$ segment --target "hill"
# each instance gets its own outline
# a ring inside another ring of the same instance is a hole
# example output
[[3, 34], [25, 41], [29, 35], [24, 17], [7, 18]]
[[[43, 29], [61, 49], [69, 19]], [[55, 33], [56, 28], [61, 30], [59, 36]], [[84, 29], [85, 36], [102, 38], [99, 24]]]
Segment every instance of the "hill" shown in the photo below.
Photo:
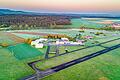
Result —
[[24, 15], [28, 15], [33, 14], [35, 13], [30, 12], [18, 11], [7, 9], [0, 9], [0, 15], [21, 15], [19, 14]]
[[120, 18], [120, 15], [119, 14], [115, 14], [113, 13], [114, 14], [102, 13], [84, 13], [86, 14], [80, 13], [51, 13], [47, 12], [49, 13], [45, 12], [40, 12], [38, 13], [34, 12], [20, 11], [8, 9], [0, 9], [0, 15], [35, 15], [48, 16], [67, 16], [73, 18], [77, 18], [86, 17], [99, 18]]

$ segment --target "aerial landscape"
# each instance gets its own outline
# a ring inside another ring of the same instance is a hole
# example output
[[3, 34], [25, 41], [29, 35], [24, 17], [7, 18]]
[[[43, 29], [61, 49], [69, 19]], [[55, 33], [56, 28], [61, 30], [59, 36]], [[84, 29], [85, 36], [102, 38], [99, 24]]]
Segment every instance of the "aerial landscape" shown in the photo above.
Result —
[[31, 0], [27, 1], [21, 0], [20, 1], [16, 0], [2, 0], [0, 3], [0, 80], [120, 80], [120, 7], [120, 1], [118, 0], [60, 0]]

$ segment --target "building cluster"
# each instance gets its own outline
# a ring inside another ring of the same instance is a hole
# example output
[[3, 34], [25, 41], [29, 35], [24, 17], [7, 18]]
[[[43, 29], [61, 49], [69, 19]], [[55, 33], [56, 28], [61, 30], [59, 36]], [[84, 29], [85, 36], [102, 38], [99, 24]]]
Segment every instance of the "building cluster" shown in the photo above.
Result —
[[120, 29], [120, 23], [113, 23], [111, 27], [116, 29]]
[[34, 46], [36, 47], [34, 48], [44, 48], [42, 47], [50, 45], [54, 45], [57, 46], [55, 45], [62, 46], [73, 46], [84, 45], [84, 41], [82, 40], [78, 40], [75, 42], [71, 41], [70, 42], [68, 38], [64, 38], [58, 39], [51, 41], [48, 40], [50, 39], [41, 38], [39, 39], [37, 39], [31, 42], [31, 45]]

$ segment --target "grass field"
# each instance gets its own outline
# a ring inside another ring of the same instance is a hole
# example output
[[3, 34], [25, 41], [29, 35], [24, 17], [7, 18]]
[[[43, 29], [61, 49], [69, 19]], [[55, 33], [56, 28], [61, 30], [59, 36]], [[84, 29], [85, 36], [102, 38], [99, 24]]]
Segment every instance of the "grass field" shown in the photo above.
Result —
[[[82, 57], [86, 55], [90, 54], [94, 52], [100, 51], [101, 50], [105, 48], [103, 47], [110, 47], [115, 45], [120, 44], [120, 39], [118, 40], [117, 40], [103, 44], [101, 45], [103, 46], [97, 46], [90, 48], [85, 49], [75, 52], [69, 53], [71, 54], [66, 54], [65, 56], [61, 56], [56, 58], [54, 58], [50, 60], [46, 60], [42, 62], [37, 63], [36, 66], [41, 69], [46, 69], [57, 65], [61, 64], [65, 62], [67, 62], [71, 60], [76, 59], [80, 57]], [[86, 46], [85, 44], [85, 46], [69, 46], [67, 47], [69, 51], [80, 49], [86, 47]], [[104, 37], [103, 41], [100, 42], [100, 43], [115, 39], [117, 38], [115, 37], [114, 37], [110, 39], [105, 39]], [[64, 51], [65, 47], [61, 47], [60, 49], [60, 53], [64, 53], [65, 51], [65, 49]], [[87, 46], [90, 46], [94, 44], [90, 44], [88, 45]]]
[[15, 44], [24, 42], [24, 39], [20, 37], [10, 33], [6, 32], [0, 32], [0, 43], [5, 43], [9, 45], [15, 45]]
[[12, 55], [11, 54], [9, 51], [9, 50], [2, 48], [0, 50], [0, 80], [15, 80], [20, 78], [25, 75], [32, 74], [30, 73], [35, 72], [31, 69], [30, 69], [28, 65], [27, 64], [26, 65], [24, 61], [20, 61], [18, 60]]
[[79, 51], [70, 53], [71, 54], [65, 54], [67, 55], [57, 57], [49, 60], [46, 60], [42, 62], [37, 63], [36, 66], [40, 69], [45, 70], [45, 69], [53, 67], [63, 63], [68, 62], [72, 60], [76, 59], [80, 57], [82, 57], [91, 53], [104, 49], [105, 48], [97, 47], [92, 47], [94, 48], [90, 48], [83, 50]]
[[[33, 33], [31, 32], [35, 33], [34, 32], [38, 33], [42, 33], [45, 34], [43, 33], [48, 34], [65, 34], [69, 36], [74, 37], [75, 35], [80, 33], [80, 32], [79, 33], [80, 29], [42, 29], [38, 30], [28, 30], [18, 31], [20, 30], [16, 31], [12, 31], [14, 35], [15, 34], [17, 36], [25, 38], [28, 38], [33, 37], [31, 38], [36, 37], [41, 37], [41, 35], [37, 35], [33, 34], [34, 35], [28, 34], [14, 33], [15, 32], [29, 32]], [[115, 31], [111, 32], [111, 31], [100, 30], [86, 29], [84, 33], [81, 33], [83, 35], [89, 35], [93, 36], [94, 35], [89, 33], [92, 32], [96, 32], [94, 33], [98, 32], [102, 32], [105, 33], [108, 37], [116, 34], [120, 34], [119, 31]], [[101, 38], [103, 36], [104, 38], [105, 36], [102, 35], [102, 36], [96, 36]], [[44, 36], [44, 35], [43, 34], [43, 36]]]
[[102, 46], [108, 47], [116, 45], [120, 43], [120, 38], [119, 40], [113, 41], [110, 43], [103, 44]]
[[99, 22], [101, 20], [93, 20], [95, 21], [91, 20], [79, 19], [72, 19], [71, 21], [72, 25], [65, 25], [64, 27], [78, 28], [85, 26], [85, 27], [92, 28], [100, 28], [106, 26], [105, 24], [99, 24], [95, 22]]
[[34, 58], [29, 58], [21, 60], [19, 60], [14, 56], [13, 56], [9, 50], [5, 48], [0, 48], [0, 80], [17, 80], [23, 77], [34, 73], [34, 72], [27, 64], [27, 63], [35, 60], [42, 59], [42, 56], [32, 57]]
[[107, 25], [108, 26], [115, 22], [119, 22], [120, 20], [120, 19], [115, 19], [101, 18], [82, 18], [80, 19], [71, 19], [71, 21], [72, 25], [66, 25], [63, 27], [77, 28], [83, 27], [84, 25], [84, 27], [93, 28], [98, 28], [105, 27]]
[[[67, 69], [61, 71], [57, 73], [47, 77], [41, 80], [72, 80], [70, 79], [75, 80], [119, 80], [120, 76], [119, 77], [120, 72], [119, 68], [120, 64], [118, 63], [120, 59], [119, 58], [120, 53], [119, 55], [119, 53], [120, 49], [116, 49], [116, 50], [109, 52], [108, 53], [95, 58], [80, 64], [75, 65]], [[120, 39], [118, 40], [117, 40], [107, 43], [101, 45], [103, 46], [98, 46], [91, 48], [86, 49], [71, 53], [72, 54], [67, 54], [63, 56], [59, 56], [59, 57], [48, 60], [43, 61], [36, 64], [37, 68], [42, 69], [40, 70], [44, 70], [58, 65], [72, 60], [75, 59], [79, 58], [97, 51], [104, 49], [104, 47], [109, 47], [113, 46], [117, 44], [120, 44]], [[96, 38], [92, 40], [91, 39], [91, 43], [95, 40], [99, 40], [100, 43], [103, 42], [111, 40], [118, 38], [120, 38], [120, 36], [114, 36], [113, 34], [114, 32], [109, 33], [107, 32], [106, 31], [107, 35], [106, 37], [99, 36]], [[73, 50], [84, 47], [85, 46], [78, 47], [74, 47], [75, 46], [71, 47], [68, 47], [69, 50]], [[59, 50], [62, 52], [64, 52], [64, 47]], [[93, 44], [91, 44], [86, 45], [89, 46]], [[113, 61], [112, 62], [112, 63], [109, 62]], [[117, 59], [114, 58], [116, 57]]]
[[15, 35], [25, 39], [32, 38], [39, 38], [41, 36], [36, 35], [24, 34], [25, 35], [17, 33], [12, 33]]
[[23, 44], [18, 44], [14, 46], [9, 46], [8, 48], [13, 56], [14, 56], [18, 59], [20, 60], [28, 58], [34, 58], [34, 57], [43, 55], [44, 54], [37, 49], [33, 47], [28, 44], [22, 43]]
[[80, 64], [75, 65], [59, 72], [50, 76], [47, 77], [41, 80], [119, 80], [120, 78], [120, 62], [119, 64], [120, 58], [119, 59], [120, 53], [119, 54], [120, 49], [115, 49], [117, 50], [114, 50], [110, 52], [109, 52], [106, 54], [99, 56], [88, 61], [84, 62]]
[[9, 44], [13, 44], [16, 43], [5, 34], [6, 33], [1, 32], [0, 33], [0, 43], [5, 43]]
[[[120, 49], [116, 49], [116, 50], [109, 52], [108, 53], [95, 58], [80, 64], [75, 65], [69, 68], [59, 72], [53, 75], [47, 77], [41, 80], [119, 80], [120, 76], [119, 77], [120, 71], [120, 63], [119, 65], [120, 58], [119, 60], [120, 53]], [[27, 64], [29, 62], [45, 58], [44, 57], [44, 55], [39, 55], [33, 56], [32, 53], [33, 53], [30, 49], [26, 52], [27, 48], [19, 46], [20, 47], [14, 47], [15, 49], [15, 54], [19, 55], [17, 56], [22, 56], [26, 55], [24, 59], [17, 59], [8, 48], [2, 47], [0, 47], [0, 80], [16, 80], [29, 75], [35, 73]], [[40, 69], [44, 70], [63, 63], [66, 62], [70, 61], [77, 58], [82, 57], [88, 54], [104, 49], [104, 47], [109, 47], [120, 43], [120, 40], [116, 40], [109, 43], [103, 44], [101, 45], [103, 46], [97, 46], [90, 48], [82, 50], [61, 56], [52, 59], [46, 60], [45, 60], [36, 64], [36, 66]], [[107, 31], [99, 31], [100, 32], [103, 32], [107, 35], [105, 36], [101, 35], [97, 36], [89, 33], [92, 32], [98, 32], [98, 31], [98, 30], [85, 30], [85, 32], [81, 34], [84, 35], [88, 35], [95, 36], [95, 38], [87, 41], [89, 42], [84, 46], [69, 46], [67, 47], [69, 51], [82, 48], [88, 46], [94, 45], [96, 44], [91, 44], [95, 41], [99, 41], [99, 43], [115, 39], [120, 38], [119, 31], [118, 32], [116, 31], [111, 32]], [[37, 32], [53, 34], [65, 34], [70, 36], [73, 37], [77, 34], [79, 33], [78, 30], [69, 29], [69, 32], [67, 29], [67, 31], [62, 29], [56, 30], [58, 29], [54, 29], [46, 30], [43, 29], [39, 30], [28, 30], [30, 31], [25, 30], [28, 32]], [[0, 32], [0, 41], [3, 41], [1, 40], [11, 43], [9, 44], [13, 44], [18, 41], [14, 41], [14, 39], [9, 36], [4, 36], [3, 32]], [[15, 35], [24, 39], [29, 38], [37, 38], [42, 36], [26, 34], [12, 33], [13, 31], [11, 33]], [[47, 52], [46, 51], [46, 47], [42, 48], [44, 49], [37, 49], [43, 53]], [[64, 53], [65, 51], [64, 52], [65, 47], [61, 47], [60, 49], [60, 53]], [[30, 57], [28, 52], [30, 51]], [[27, 52], [28, 54], [23, 54]], [[18, 52], [16, 51], [17, 49], [18, 51]], [[17, 45], [19, 45], [18, 43]]]
[[[35, 60], [41, 59], [44, 57], [39, 55], [35, 56], [31, 55], [32, 56], [31, 58], [29, 53], [28, 55], [28, 51], [27, 49], [27, 56], [26, 56], [27, 58], [20, 60], [16, 58], [8, 48], [4, 47], [1, 47], [0, 45], [0, 80], [16, 80], [28, 75], [33, 74], [34, 72], [27, 64], [27, 63]], [[18, 41], [22, 39], [23, 41], [23, 38], [18, 37], [20, 36], [15, 36], [15, 37], [10, 35], [9, 37], [9, 34], [4, 32], [0, 32], [0, 42], [3, 43], [3, 42], [7, 43], [12, 46], [15, 46], [17, 43], [17, 46], [19, 42]], [[15, 47], [15, 50], [18, 50], [18, 48], [20, 52], [19, 53], [17, 52], [14, 54], [18, 54], [20, 56], [24, 55], [20, 53], [22, 52], [25, 56], [25, 52], [26, 53], [24, 49], [25, 49], [25, 46], [20, 46], [18, 47], [19, 46]], [[30, 52], [32, 49], [29, 50]], [[35, 54], [35, 49], [34, 52]], [[22, 50], [21, 48], [22, 47]]]

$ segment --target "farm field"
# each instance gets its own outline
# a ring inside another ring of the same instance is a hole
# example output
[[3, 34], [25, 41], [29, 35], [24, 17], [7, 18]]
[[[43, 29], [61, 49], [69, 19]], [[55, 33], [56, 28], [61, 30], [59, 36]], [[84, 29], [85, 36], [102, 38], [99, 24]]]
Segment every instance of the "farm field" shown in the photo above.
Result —
[[[71, 22], [72, 20], [72, 25], [68, 26], [64, 26], [66, 27], [70, 27], [79, 28], [84, 26], [86, 27], [93, 28], [97, 28], [95, 27], [100, 28], [106, 25], [104, 24], [99, 24], [95, 23], [95, 21], [86, 20], [82, 19], [72, 19]], [[97, 20], [96, 19], [96, 21], [97, 21]], [[94, 23], [94, 24], [93, 25], [93, 23]], [[91, 26], [91, 24], [92, 24], [92, 25]]]
[[29, 67], [26, 63], [25, 65], [25, 61], [20, 61], [15, 58], [10, 52], [9, 50], [2, 48], [0, 50], [0, 69], [1, 67], [0, 72], [0, 80], [11, 80], [12, 79], [13, 80], [18, 79], [25, 75], [32, 74], [30, 73], [35, 72], [30, 68]]
[[[22, 40], [30, 38], [42, 38], [45, 36], [41, 35], [37, 35], [34, 33], [51, 34], [65, 34], [69, 36], [74, 37], [81, 32], [79, 32], [79, 29], [68, 29], [66, 32], [66, 29], [42, 29], [38, 30], [34, 30], [12, 31], [6, 33], [10, 33], [10, 35], [7, 34], [3, 32], [0, 32], [0, 39], [4, 40], [10, 44], [12, 45], [8, 47], [0, 47], [0, 68], [3, 70], [0, 70], [0, 80], [13, 80], [20, 79], [24, 77], [35, 73], [35, 71], [31, 68], [29, 67], [27, 63], [38, 60], [43, 59], [44, 59], [44, 55], [47, 47], [45, 47], [42, 49], [35, 49], [34, 47], [24, 43]], [[93, 59], [74, 66], [59, 72], [53, 75], [47, 77], [41, 80], [60, 80], [58, 79], [64, 80], [68, 80], [73, 79], [77, 80], [81, 79], [83, 80], [87, 80], [88, 78], [84, 76], [88, 75], [89, 79], [92, 80], [101, 80], [101, 78], [104, 79], [113, 80], [114, 77], [117, 80], [118, 80], [118, 77], [120, 77], [113, 69], [114, 67], [120, 74], [119, 67], [116, 65], [119, 65], [118, 60], [119, 62], [119, 57], [118, 59], [120, 49], [117, 49], [101, 56], [94, 58]], [[63, 47], [65, 46], [60, 47], [60, 54], [63, 53], [65, 53], [65, 48], [66, 48], [70, 51], [83, 48], [94, 45], [111, 40], [117, 39], [119, 40], [112, 41], [108, 43], [103, 44], [99, 46], [96, 46], [78, 51], [74, 52], [50, 59], [46, 60], [41, 61], [43, 62], [38, 62], [38, 63], [34, 65], [39, 69], [44, 70], [58, 65], [84, 56], [104, 49], [107, 47], [113, 46], [120, 43], [120, 36], [120, 32], [119, 31], [115, 31], [111, 32], [111, 31], [98, 30], [86, 29], [84, 33], [80, 33], [84, 36], [91, 35], [89, 36], [94, 36], [94, 38], [86, 41], [84, 46], [71, 46]], [[98, 35], [90, 34], [90, 32], [95, 32], [93, 33], [102, 32], [106, 35]], [[109, 64], [109, 63], [107, 65], [107, 61], [109, 62], [109, 60], [113, 60], [113, 62]], [[32, 34], [26, 33], [20, 33], [23, 32], [29, 32]], [[68, 76], [72, 73], [73, 73], [72, 76]], [[13, 35], [16, 37], [11, 37], [11, 35]], [[98, 41], [98, 43], [93, 43], [96, 41]], [[93, 73], [91, 74], [89, 73], [93, 71]], [[111, 74], [113, 73], [117, 75], [115, 75]], [[98, 74], [96, 77], [95, 74]], [[109, 70], [110, 68], [111, 70], [110, 72]], [[108, 70], [107, 72], [104, 71]], [[17, 37], [18, 39], [15, 38]], [[112, 54], [115, 53], [114, 55]], [[111, 59], [108, 58], [110, 57]]]
[[[68, 50], [72, 51], [70, 50], [74, 50], [80, 48], [86, 47], [87, 46], [91, 46], [96, 44], [98, 43], [92, 44], [96, 41], [98, 41], [100, 43], [111, 40], [115, 39], [120, 37], [120, 35], [119, 31], [115, 31], [111, 32], [111, 31], [98, 30], [86, 29], [84, 33], [80, 33], [79, 30], [80, 29], [67, 29], [67, 32], [66, 29], [42, 29], [38, 30], [28, 30], [30, 31], [26, 30], [20, 31], [15, 31], [15, 34], [14, 31], [12, 33], [20, 37], [25, 36], [23, 35], [28, 35], [30, 39], [31, 38], [34, 38], [41, 37], [41, 38], [45, 36], [40, 34], [65, 34], [69, 36], [74, 37], [77, 35], [75, 34], [79, 34], [79, 33], [83, 35], [83, 36], [87, 36], [87, 35], [95, 37], [93, 39], [89, 40], [85, 43], [85, 46], [78, 46], [80, 47], [76, 46], [77, 47], [73, 46], [69, 46], [71, 47], [67, 46], [66, 48], [68, 48]], [[107, 36], [101, 35], [97, 36], [99, 35], [90, 34], [90, 32], [95, 32], [93, 33], [101, 32], [105, 34]], [[59, 52], [61, 52], [62, 53], [66, 51], [63, 50]], [[39, 50], [42, 50], [44, 53], [47, 52], [41, 49]], [[65, 47], [61, 47], [59, 48], [64, 49]], [[33, 37], [33, 36], [37, 36], [38, 37]], [[24, 32], [24, 34], [22, 33], [20, 32]], [[119, 44], [119, 41], [118, 42]]]
[[[20, 79], [20, 78], [34, 73], [34, 70], [33, 70], [29, 67], [27, 63], [35, 60], [42, 59], [43, 56], [42, 56], [40, 51], [35, 49], [36, 48], [33, 48], [30, 46], [26, 44], [24, 44], [24, 38], [22, 38], [18, 36], [14, 35], [10, 33], [4, 32], [0, 32], [0, 39], [1, 43], [5, 43], [9, 44], [9, 47], [4, 47], [0, 46], [0, 80], [15, 80]], [[29, 51], [27, 49], [29, 48], [30, 49]], [[32, 50], [33, 51], [35, 52], [33, 54]], [[31, 51], [31, 53], [29, 52], [30, 51]]]
[[14, 45], [15, 44], [24, 42], [24, 39], [13, 34], [5, 32], [0, 32], [0, 43], [5, 43], [9, 45]]
[[[11, 55], [11, 53], [8, 49], [4, 48], [0, 48], [0, 69], [1, 67], [0, 72], [0, 80], [15, 80], [20, 79], [20, 78], [34, 73], [34, 71], [29, 67], [27, 63], [35, 60], [42, 59], [42, 56], [32, 57], [34, 58], [26, 58], [21, 60], [16, 58], [12, 53]], [[27, 57], [29, 56], [28, 52], [27, 54]], [[21, 57], [23, 55], [22, 53]], [[19, 54], [20, 56], [20, 53]]]
[[13, 34], [20, 37], [25, 39], [32, 38], [40, 38], [40, 36], [38, 35], [36, 35], [24, 34], [25, 35], [17, 33], [11, 33]]
[[20, 60], [23, 59], [34, 57], [39, 56], [44, 54], [38, 50], [39, 49], [34, 48], [28, 44], [22, 43], [23, 44], [18, 44], [14, 46], [9, 46], [8, 49], [12, 54], [13, 55], [18, 59]]
[[[18, 36], [22, 37], [22, 36], [26, 35], [29, 36], [29, 39], [31, 35], [31, 37], [38, 36], [36, 37], [41, 36], [45, 36], [42, 34], [47, 34], [45, 35], [50, 34], [65, 34], [69, 36], [74, 37], [75, 35], [80, 33], [79, 30], [81, 29], [41, 29], [37, 30], [24, 30], [20, 31], [22, 30], [18, 31], [20, 30], [15, 31], [11, 31], [11, 33], [16, 34]], [[94, 35], [89, 33], [92, 32], [102, 32], [109, 35], [112, 35], [119, 34], [119, 31], [114, 31], [114, 32], [102, 30], [95, 30], [91, 29], [87, 29], [86, 28], [85, 33], [81, 33], [81, 34], [86, 35]], [[26, 32], [27, 33], [22, 33], [22, 32]], [[30, 34], [29, 35], [29, 33], [30, 33]], [[32, 33], [33, 33], [33, 34], [32, 35]], [[113, 34], [113, 33], [114, 33], [115, 34]], [[23, 35], [23, 34], [24, 34], [25, 35]], [[37, 34], [37, 35], [36, 36], [36, 34]], [[100, 38], [101, 38], [101, 37], [100, 36]]]
[[[96, 45], [96, 44], [111, 40], [116, 39], [120, 37], [120, 35], [119, 31], [115, 31], [111, 32], [111, 31], [98, 30], [86, 29], [84, 33], [80, 33], [79, 30], [80, 29], [67, 29], [67, 32], [66, 29], [42, 29], [38, 30], [30, 30], [16, 31], [12, 31], [12, 35], [13, 34], [17, 36], [21, 37], [25, 35], [29, 36], [30, 37], [25, 37], [25, 39], [28, 38], [36, 38], [41, 37], [41, 38], [45, 36], [40, 34], [65, 34], [69, 36], [74, 37], [77, 35], [75, 34], [79, 34], [79, 33], [83, 35], [83, 36], [87, 36], [87, 35], [95, 37], [93, 39], [89, 40], [86, 42], [85, 41], [85, 46], [81, 46], [77, 47], [79, 46], [74, 46], [60, 47], [60, 49], [68, 48], [69, 51], [81, 48], [88, 46]], [[101, 35], [97, 36], [99, 35], [90, 34], [90, 32], [95, 32], [93, 33], [101, 32], [105, 34], [107, 36]], [[46, 51], [45, 47], [44, 49], [39, 49], [45, 53]], [[61, 54], [62, 53], [66, 52], [64, 50], [60, 50]], [[96, 41], [98, 41], [98, 43], [92, 44]], [[112, 42], [111, 44], [116, 42], [116, 41]], [[102, 44], [104, 45], [102, 46], [106, 45], [108, 44]], [[119, 39], [117, 42], [118, 43], [119, 43]], [[107, 43], [109, 44], [111, 43]]]
[[72, 19], [71, 21], [72, 25], [66, 25], [63, 27], [77, 28], [83, 27], [84, 25], [84, 27], [93, 28], [99, 28], [107, 26], [115, 22], [119, 22], [120, 20], [120, 19], [115, 19], [101, 18], [82, 18], [80, 19]]

